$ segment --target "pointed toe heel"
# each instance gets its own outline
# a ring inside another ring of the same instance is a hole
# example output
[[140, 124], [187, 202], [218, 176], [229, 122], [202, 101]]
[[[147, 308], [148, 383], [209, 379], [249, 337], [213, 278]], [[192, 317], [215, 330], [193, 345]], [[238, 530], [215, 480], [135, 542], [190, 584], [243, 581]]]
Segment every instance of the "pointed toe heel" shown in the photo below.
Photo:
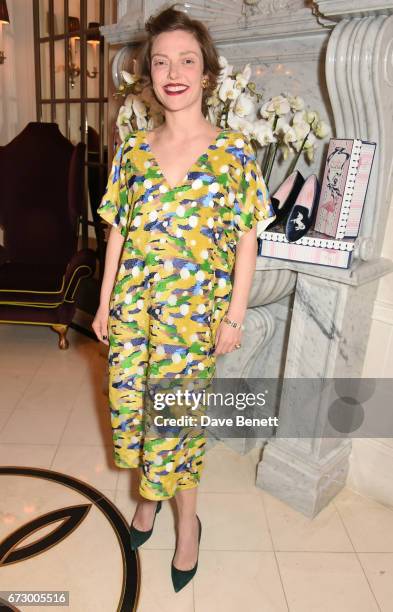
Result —
[[149, 539], [153, 532], [154, 525], [156, 516], [161, 509], [162, 503], [161, 501], [158, 501], [154, 517], [153, 524], [151, 529], [146, 531], [142, 531], [135, 528], [132, 522], [130, 529], [131, 549], [135, 551], [135, 550]]
[[175, 567], [173, 563], [174, 558], [176, 553], [176, 548], [172, 559], [171, 568], [171, 573], [173, 586], [175, 591], [178, 592], [188, 584], [192, 579], [196, 573], [198, 567], [199, 553], [199, 546], [201, 537], [202, 527], [200, 519], [197, 514], [198, 526], [199, 530], [198, 537], [198, 554], [196, 563], [192, 569], [188, 570], [181, 570]]

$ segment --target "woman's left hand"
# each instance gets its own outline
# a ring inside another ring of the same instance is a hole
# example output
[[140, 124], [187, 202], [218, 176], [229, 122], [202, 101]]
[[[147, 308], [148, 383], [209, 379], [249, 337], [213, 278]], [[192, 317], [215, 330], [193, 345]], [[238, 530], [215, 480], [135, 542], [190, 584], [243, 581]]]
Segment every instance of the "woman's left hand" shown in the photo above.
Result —
[[221, 321], [217, 329], [216, 337], [215, 342], [215, 350], [214, 355], [224, 354], [232, 351], [237, 349], [236, 345], [241, 345], [242, 332], [241, 328], [235, 328], [229, 325], [223, 321]]

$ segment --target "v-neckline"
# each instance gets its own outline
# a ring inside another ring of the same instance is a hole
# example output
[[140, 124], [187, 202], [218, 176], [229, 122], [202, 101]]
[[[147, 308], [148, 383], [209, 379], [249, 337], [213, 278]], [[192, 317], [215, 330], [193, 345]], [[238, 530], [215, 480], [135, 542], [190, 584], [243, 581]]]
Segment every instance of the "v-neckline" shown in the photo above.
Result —
[[148, 142], [147, 137], [148, 130], [146, 128], [142, 128], [141, 131], [143, 134], [143, 139], [151, 158], [153, 161], [164, 182], [169, 189], [173, 191], [185, 185], [188, 180], [189, 175], [195, 166], [197, 166], [202, 157], [204, 157], [216, 144], [220, 136], [228, 130], [222, 130], [217, 133], [214, 140], [207, 148], [193, 163], [188, 169], [180, 183], [174, 186], [171, 186], [159, 164], [157, 159]]

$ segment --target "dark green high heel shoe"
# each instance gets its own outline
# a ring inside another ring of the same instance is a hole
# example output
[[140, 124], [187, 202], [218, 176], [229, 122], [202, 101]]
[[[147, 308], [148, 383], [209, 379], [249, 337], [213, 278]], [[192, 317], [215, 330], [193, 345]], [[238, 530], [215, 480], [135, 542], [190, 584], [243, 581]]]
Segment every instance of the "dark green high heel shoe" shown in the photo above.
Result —
[[145, 542], [147, 541], [152, 534], [157, 513], [161, 510], [162, 502], [158, 500], [152, 527], [150, 530], [144, 531], [139, 530], [134, 527], [132, 521], [130, 529], [131, 543], [131, 550], [135, 550]]
[[197, 514], [199, 530], [198, 539], [198, 554], [196, 563], [194, 567], [189, 570], [181, 570], [175, 567], [173, 563], [174, 558], [176, 553], [176, 548], [172, 559], [171, 568], [171, 572], [173, 585], [176, 592], [180, 591], [193, 577], [197, 571], [199, 555], [199, 545], [201, 537], [202, 526], [199, 518]]

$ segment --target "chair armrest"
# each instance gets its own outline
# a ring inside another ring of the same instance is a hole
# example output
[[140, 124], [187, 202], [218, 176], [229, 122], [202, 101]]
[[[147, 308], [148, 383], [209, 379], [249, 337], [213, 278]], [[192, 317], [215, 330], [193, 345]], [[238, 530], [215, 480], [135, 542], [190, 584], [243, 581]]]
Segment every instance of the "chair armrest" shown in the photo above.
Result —
[[67, 267], [65, 275], [65, 295], [64, 302], [75, 302], [76, 293], [81, 279], [92, 276], [94, 274], [96, 265], [96, 257], [95, 252], [91, 249], [80, 249], [72, 258]]

